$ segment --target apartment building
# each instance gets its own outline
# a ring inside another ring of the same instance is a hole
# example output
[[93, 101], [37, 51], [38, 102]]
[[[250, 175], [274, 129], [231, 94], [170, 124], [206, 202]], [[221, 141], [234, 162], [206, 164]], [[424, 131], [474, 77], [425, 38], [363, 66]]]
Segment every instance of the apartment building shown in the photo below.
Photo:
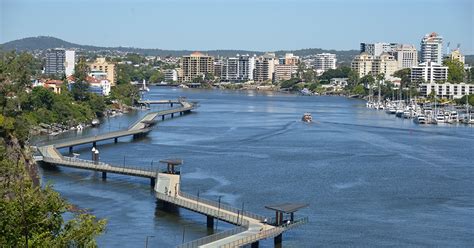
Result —
[[367, 53], [372, 56], [380, 56], [383, 52], [390, 53], [390, 54], [394, 51], [396, 46], [397, 46], [397, 43], [385, 43], [380, 42], [376, 43], [360, 43], [360, 53]]
[[414, 45], [404, 44], [401, 44], [397, 45], [393, 53], [395, 59], [398, 63], [398, 69], [410, 68], [418, 65], [418, 53], [416, 48]]
[[434, 32], [430, 34], [426, 34], [422, 39], [421, 44], [421, 63], [430, 62], [436, 63], [438, 64], [442, 64], [442, 55], [443, 37], [440, 36], [436, 33]]
[[275, 70], [275, 65], [279, 63], [278, 62], [274, 53], [267, 53], [263, 55], [256, 58], [255, 64], [255, 68], [254, 81], [258, 82], [260, 83], [269, 81], [273, 81], [274, 72]]
[[274, 71], [275, 80], [273, 80], [277, 82], [281, 81], [288, 80], [292, 78], [292, 75], [297, 73], [298, 66], [293, 64], [276, 64], [274, 67], [275, 73]]
[[457, 83], [459, 84], [445, 83], [424, 83], [420, 85], [420, 95], [426, 97], [430, 96], [433, 92], [439, 98], [444, 98], [457, 99], [461, 98], [466, 95], [470, 95], [474, 94], [474, 84]]
[[372, 67], [374, 59], [374, 56], [366, 52], [363, 52], [357, 56], [356, 55], [351, 64], [351, 69], [356, 72], [359, 76], [360, 77], [367, 75], [372, 72]]
[[372, 75], [375, 75], [384, 74], [385, 79], [389, 80], [393, 79], [393, 75], [398, 69], [398, 62], [393, 56], [388, 53], [383, 53], [379, 56], [374, 58], [372, 65]]
[[448, 56], [449, 58], [453, 60], [457, 60], [463, 63], [464, 65], [465, 63], [465, 56], [461, 54], [460, 50], [458, 49], [460, 48], [453, 50]]
[[94, 62], [88, 63], [89, 66], [91, 71], [101, 71], [107, 74], [107, 79], [112, 87], [116, 85], [116, 79], [115, 64], [111, 62], [107, 62], [105, 58], [97, 58]]
[[67, 50], [59, 48], [55, 49], [51, 49], [46, 52], [45, 64], [44, 73], [50, 75], [59, 75], [66, 74], [66, 76], [70, 76], [74, 73], [75, 63], [75, 52], [71, 50]]
[[447, 80], [448, 76], [448, 67], [440, 65], [440, 64], [432, 62], [423, 62], [425, 63], [421, 63], [417, 66], [411, 68], [411, 81], [416, 82], [425, 82], [429, 83], [444, 82]]
[[296, 56], [292, 53], [286, 53], [284, 57], [280, 58], [279, 57], [278, 63], [281, 65], [297, 65], [299, 62], [299, 56]]
[[393, 77], [394, 72], [398, 70], [398, 63], [393, 56], [386, 52], [383, 53], [379, 56], [372, 56], [365, 52], [364, 52], [359, 55], [355, 57], [351, 64], [351, 68], [361, 77], [371, 74], [373, 76], [375, 76], [383, 73], [386, 79], [390, 80], [394, 78]]
[[183, 75], [181, 79], [184, 82], [192, 82], [192, 80], [199, 76], [203, 77], [208, 73], [214, 73], [214, 57], [197, 52], [190, 55], [181, 57], [180, 64], [182, 71]]
[[164, 71], [164, 78], [165, 82], [170, 83], [172, 83], [178, 81], [178, 73], [176, 69], [168, 69]]
[[330, 69], [336, 69], [336, 63], [337, 61], [336, 54], [324, 53], [320, 53], [322, 54], [316, 54], [314, 61], [314, 67], [318, 73], [319, 74], [321, 74]]

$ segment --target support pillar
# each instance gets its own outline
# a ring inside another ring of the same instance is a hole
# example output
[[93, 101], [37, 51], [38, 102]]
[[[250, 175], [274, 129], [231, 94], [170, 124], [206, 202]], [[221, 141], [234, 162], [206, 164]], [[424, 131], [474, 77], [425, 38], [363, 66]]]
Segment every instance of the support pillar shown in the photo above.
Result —
[[259, 246], [259, 242], [257, 241], [251, 244], [251, 248], [258, 248]]
[[180, 112], [180, 116], [184, 115], [183, 114], [183, 112]]
[[154, 178], [150, 178], [150, 186], [153, 187], [155, 186], [156, 179]]
[[207, 216], [207, 228], [212, 229], [214, 229], [214, 218], [211, 216]]
[[274, 238], [274, 244], [275, 246], [283, 244], [282, 243], [282, 233], [278, 235]]
[[162, 114], [162, 120], [166, 119], [165, 118], [164, 114], [163, 116]]
[[96, 147], [96, 142], [93, 142], [93, 147]]
[[102, 173], [102, 179], [105, 180], [107, 176], [107, 174], [104, 170]]
[[175, 117], [174, 116], [174, 113], [171, 113], [171, 118]]
[[70, 146], [69, 149], [69, 153], [73, 153], [73, 146]]
[[170, 106], [173, 107], [173, 103], [171, 102]]
[[118, 138], [114, 138], [114, 143], [117, 143], [118, 142]]

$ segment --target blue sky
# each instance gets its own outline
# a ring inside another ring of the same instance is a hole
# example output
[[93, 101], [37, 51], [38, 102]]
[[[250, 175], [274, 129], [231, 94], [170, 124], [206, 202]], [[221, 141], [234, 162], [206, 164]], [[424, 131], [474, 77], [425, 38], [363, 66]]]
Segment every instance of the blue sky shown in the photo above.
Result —
[[243, 49], [265, 51], [284, 49], [319, 48], [344, 50], [349, 49], [359, 49], [359, 42], [375, 42], [379, 41], [407, 43], [418, 45], [424, 34], [436, 31], [455, 47], [457, 43], [461, 43], [461, 50], [466, 54], [474, 54], [474, 0], [468, 0], [351, 0], [220, 0], [155, 0], [114, 0], [0, 0], [0, 39], [1, 43], [20, 38], [42, 35], [54, 36], [74, 43], [104, 46], [128, 46], [148, 48], [201, 50], [216, 49]]

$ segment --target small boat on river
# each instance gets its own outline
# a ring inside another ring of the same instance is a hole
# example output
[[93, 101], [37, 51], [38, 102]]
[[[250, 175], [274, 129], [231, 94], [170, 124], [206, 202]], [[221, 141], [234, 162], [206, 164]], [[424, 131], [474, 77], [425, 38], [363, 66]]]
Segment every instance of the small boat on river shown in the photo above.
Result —
[[304, 113], [303, 118], [302, 116], [302, 121], [305, 122], [312, 122], [312, 118], [311, 113]]

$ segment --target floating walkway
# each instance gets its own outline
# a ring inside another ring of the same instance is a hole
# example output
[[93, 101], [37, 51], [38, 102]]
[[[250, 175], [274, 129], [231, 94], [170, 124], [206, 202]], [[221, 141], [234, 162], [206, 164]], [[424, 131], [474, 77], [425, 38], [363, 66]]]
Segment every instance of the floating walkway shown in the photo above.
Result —
[[98, 141], [114, 139], [116, 143], [118, 138], [131, 135], [135, 137], [146, 134], [151, 131], [151, 127], [154, 123], [154, 119], [161, 116], [163, 121], [166, 115], [183, 114], [191, 111], [196, 107], [196, 103], [192, 103], [179, 99], [180, 100], [142, 101], [143, 104], [172, 104], [179, 103], [180, 107], [166, 110], [148, 113], [125, 130], [116, 131], [91, 137], [80, 138], [67, 141], [59, 141], [55, 144], [47, 145], [38, 147], [41, 159], [45, 163], [61, 166], [102, 172], [102, 178], [106, 178], [107, 173], [122, 174], [150, 179], [150, 184], [154, 187], [156, 198], [168, 206], [181, 207], [207, 216], [207, 228], [214, 228], [214, 219], [220, 220], [237, 226], [236, 228], [199, 239], [177, 246], [181, 248], [200, 247], [238, 247], [248, 245], [258, 248], [260, 240], [274, 238], [275, 245], [281, 244], [283, 232], [306, 223], [308, 218], [295, 219], [294, 214], [298, 209], [308, 206], [305, 204], [282, 204], [274, 206], [266, 206], [266, 208], [275, 211], [275, 218], [269, 219], [263, 216], [229, 206], [221, 203], [200, 198], [180, 191], [180, 173], [176, 168], [183, 162], [178, 160], [171, 160], [159, 161], [167, 164], [167, 169], [161, 172], [141, 167], [128, 167], [99, 162], [97, 157], [93, 156], [93, 160], [87, 160], [64, 156], [56, 149], [69, 147], [71, 153], [74, 146], [91, 143], [95, 149]]

